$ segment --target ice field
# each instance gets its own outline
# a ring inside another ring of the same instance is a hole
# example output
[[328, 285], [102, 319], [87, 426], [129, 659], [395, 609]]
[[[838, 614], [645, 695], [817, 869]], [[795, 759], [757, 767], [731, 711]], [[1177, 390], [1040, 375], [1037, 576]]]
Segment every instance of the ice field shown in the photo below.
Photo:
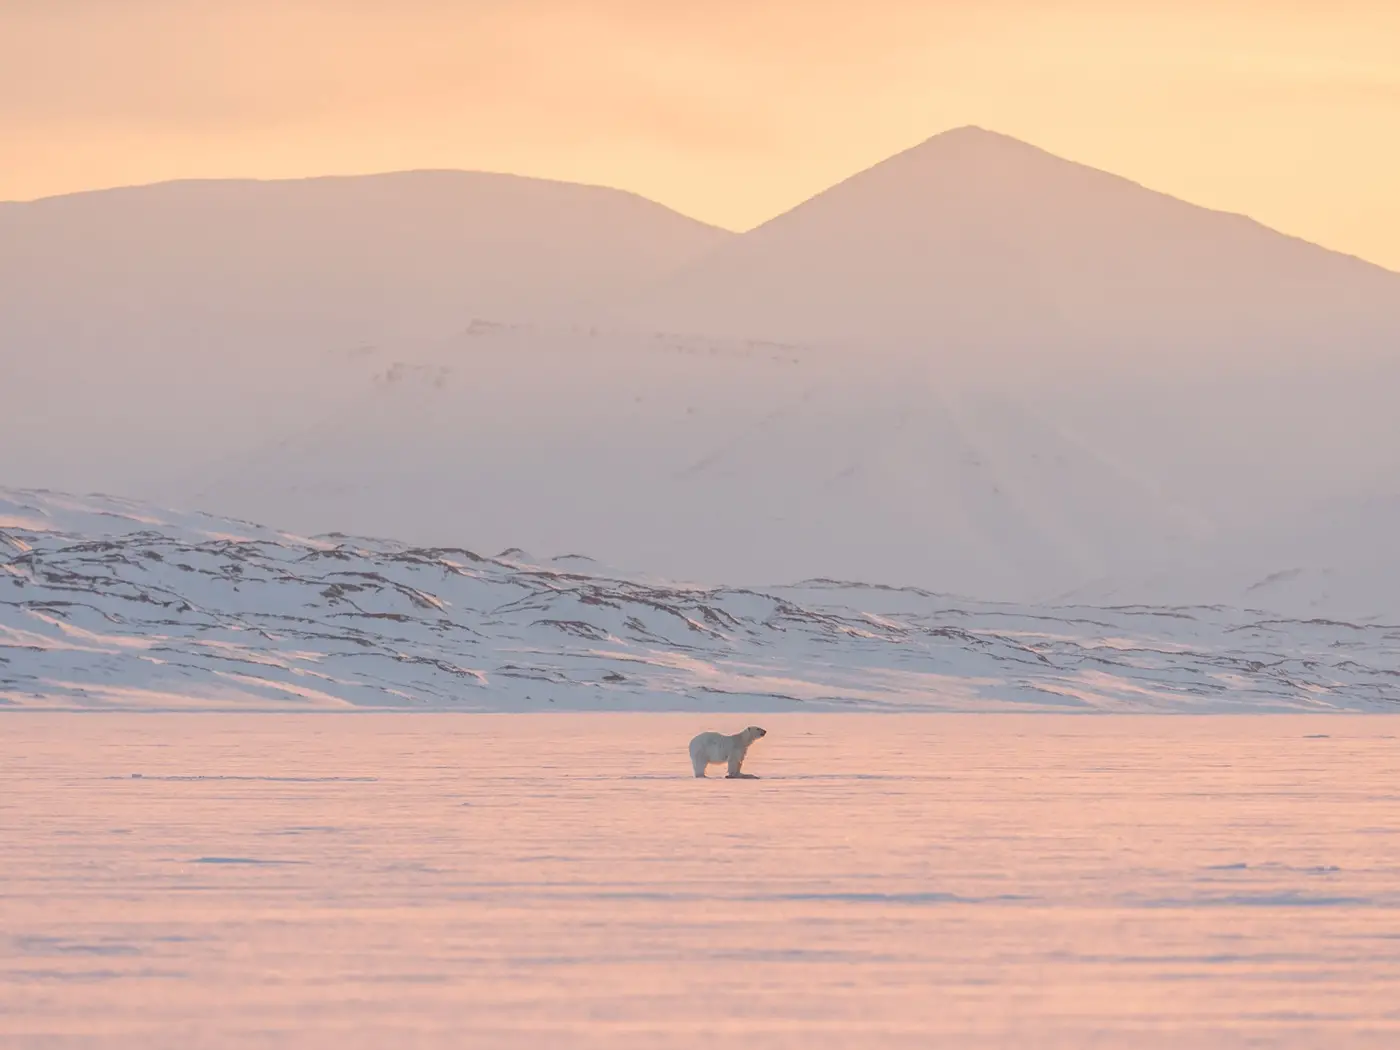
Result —
[[1383, 716], [759, 715], [768, 732], [745, 764], [761, 781], [693, 780], [684, 747], [695, 730], [743, 725], [731, 714], [19, 714], [4, 716], [0, 761], [0, 1045], [7, 1048], [440, 1047], [648, 1050], [734, 1045], [750, 1047], [1393, 1047], [1400, 1038], [1400, 721]]

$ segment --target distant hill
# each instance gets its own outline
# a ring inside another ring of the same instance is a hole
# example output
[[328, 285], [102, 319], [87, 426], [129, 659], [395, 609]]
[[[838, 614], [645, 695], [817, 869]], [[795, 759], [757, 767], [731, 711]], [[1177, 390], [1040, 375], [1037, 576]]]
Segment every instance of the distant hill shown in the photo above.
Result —
[[615, 190], [506, 175], [447, 171], [418, 172], [276, 181], [182, 181], [0, 205], [0, 354], [78, 347], [107, 352], [240, 347], [249, 336], [319, 351], [408, 336], [448, 336], [478, 317], [528, 321], [571, 319], [718, 245], [728, 235], [635, 195]]
[[1354, 349], [1395, 351], [1400, 331], [1400, 275], [1273, 231], [1247, 218], [1197, 207], [993, 132], [969, 127], [942, 133], [838, 184], [743, 236], [727, 240], [631, 304], [631, 315], [642, 323], [692, 333], [898, 345], [948, 364], [996, 350], [1033, 362], [1077, 356], [1222, 356], [1259, 365], [1288, 356]]
[[211, 456], [231, 453], [301, 419], [318, 403], [346, 389], [335, 365], [389, 344], [450, 336], [478, 322], [562, 321], [586, 315], [730, 236], [628, 192], [505, 175], [443, 171], [276, 181], [184, 181], [0, 205], [0, 477], [138, 488], [177, 465], [192, 472]]

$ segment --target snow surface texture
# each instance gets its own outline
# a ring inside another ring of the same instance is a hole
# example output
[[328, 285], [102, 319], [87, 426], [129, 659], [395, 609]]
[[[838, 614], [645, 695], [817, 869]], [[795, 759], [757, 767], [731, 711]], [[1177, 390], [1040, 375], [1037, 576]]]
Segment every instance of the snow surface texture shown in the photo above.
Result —
[[242, 717], [36, 714], [6, 717], [0, 737], [0, 1004], [0, 1044], [11, 1050], [437, 1050], [836, 1050], [1241, 1050], [1392, 1050], [1400, 1041], [1400, 903], [1397, 720], [1378, 716], [1166, 717], [764, 715], [770, 734], [749, 759], [760, 780], [693, 779], [683, 742], [722, 719], [712, 715]]
[[300, 537], [232, 520], [178, 514], [119, 499], [0, 489], [0, 703], [19, 708], [178, 709], [714, 710], [1048, 711], [1394, 710], [1400, 703], [1400, 626], [1293, 619], [1225, 608], [1030, 606], [978, 603], [922, 591], [820, 581], [766, 590], [711, 588], [611, 574], [580, 555], [538, 561], [517, 550], [487, 558], [463, 549], [429, 548], [341, 536]]
[[624, 570], [758, 587], [820, 575], [1011, 601], [1247, 605], [1291, 617], [1400, 620], [1400, 412], [1400, 275], [1269, 230], [1244, 218], [1192, 206], [989, 132], [969, 128], [937, 136], [741, 236], [714, 230], [625, 193], [505, 177], [439, 173], [275, 183], [184, 183], [0, 206], [0, 484], [122, 494], [310, 531], [392, 536], [419, 545], [521, 546], [545, 554], [584, 551]]

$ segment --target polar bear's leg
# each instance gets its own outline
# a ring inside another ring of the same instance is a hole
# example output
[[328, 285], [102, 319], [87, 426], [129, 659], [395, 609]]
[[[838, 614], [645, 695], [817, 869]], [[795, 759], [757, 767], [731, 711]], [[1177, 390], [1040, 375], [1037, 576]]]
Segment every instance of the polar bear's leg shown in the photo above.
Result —
[[705, 778], [707, 764], [706, 757], [703, 752], [693, 751], [691, 755], [694, 774], [695, 778]]
[[745, 755], [744, 751], [740, 751], [730, 757], [728, 764], [728, 772], [727, 777], [733, 779], [758, 779], [755, 775], [742, 773], [741, 768]]

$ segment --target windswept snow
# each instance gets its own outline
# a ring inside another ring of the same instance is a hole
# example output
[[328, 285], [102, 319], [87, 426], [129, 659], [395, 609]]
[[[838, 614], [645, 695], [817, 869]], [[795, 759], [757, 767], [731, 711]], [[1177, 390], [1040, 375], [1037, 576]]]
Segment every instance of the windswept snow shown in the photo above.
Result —
[[0, 701], [12, 707], [155, 709], [387, 708], [461, 710], [1065, 710], [1072, 711], [1389, 710], [1400, 703], [1400, 626], [1286, 618], [1225, 608], [1032, 606], [981, 603], [923, 591], [820, 580], [764, 590], [698, 586], [608, 572], [579, 555], [545, 560], [517, 551], [495, 555], [341, 536], [301, 537], [234, 520], [173, 512], [107, 497], [0, 489]]

